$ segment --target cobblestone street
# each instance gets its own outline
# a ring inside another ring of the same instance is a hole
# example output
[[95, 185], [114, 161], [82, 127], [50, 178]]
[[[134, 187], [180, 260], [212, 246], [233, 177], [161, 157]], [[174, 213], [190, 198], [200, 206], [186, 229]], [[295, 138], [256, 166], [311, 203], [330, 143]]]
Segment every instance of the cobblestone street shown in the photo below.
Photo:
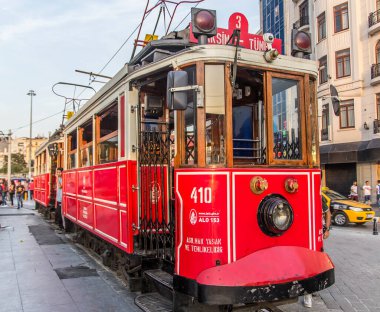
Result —
[[[128, 292], [116, 277], [61, 234], [54, 235], [56, 239], [49, 241], [43, 241], [29, 232], [35, 226], [51, 229], [32, 208], [32, 202], [27, 202], [23, 209], [0, 207], [0, 251], [2, 256], [0, 260], [0, 312], [13, 312], [26, 311], [30, 312], [91, 311], [97, 312], [110, 311], [140, 311], [134, 304], [135, 294]], [[336, 267], [336, 284], [314, 296], [312, 308], [304, 308], [301, 302], [285, 305], [278, 307], [283, 311], [291, 312], [298, 311], [323, 312], [354, 311], [380, 311], [380, 264], [379, 260], [380, 236], [372, 235], [372, 223], [362, 226], [352, 225], [342, 228], [334, 226], [329, 239], [325, 241], [325, 246]], [[87, 268], [93, 273], [73, 278], [62, 273], [69, 268], [79, 268]]]

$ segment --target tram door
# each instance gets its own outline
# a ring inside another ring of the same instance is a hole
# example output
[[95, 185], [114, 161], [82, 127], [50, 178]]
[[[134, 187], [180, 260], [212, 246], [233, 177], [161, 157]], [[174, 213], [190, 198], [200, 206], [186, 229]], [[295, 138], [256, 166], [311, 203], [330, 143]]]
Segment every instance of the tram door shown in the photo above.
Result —
[[[172, 187], [172, 172], [171, 159], [172, 155], [171, 148], [173, 144], [174, 137], [172, 133], [173, 124], [168, 112], [165, 108], [164, 95], [147, 92], [140, 92], [140, 101], [139, 136], [139, 159], [138, 157], [140, 209], [139, 214], [140, 218], [139, 245], [139, 249], [145, 253], [154, 255], [160, 258], [170, 261], [174, 261], [174, 202], [171, 195]], [[165, 90], [165, 88], [155, 88], [155, 90]]]

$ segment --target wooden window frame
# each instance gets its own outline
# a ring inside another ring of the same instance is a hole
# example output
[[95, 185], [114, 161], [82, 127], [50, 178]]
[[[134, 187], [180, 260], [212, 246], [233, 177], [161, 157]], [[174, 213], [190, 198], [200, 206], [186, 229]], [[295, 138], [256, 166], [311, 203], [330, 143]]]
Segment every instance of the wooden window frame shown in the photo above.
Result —
[[377, 116], [377, 120], [380, 120], [380, 93], [377, 93], [376, 96], [376, 106]]
[[[305, 78], [304, 76], [280, 73], [276, 72], [266, 71], [264, 74], [264, 81], [266, 88], [264, 104], [267, 111], [267, 121], [266, 125], [267, 129], [267, 162], [270, 166], [274, 165], [285, 166], [283, 165], [296, 166], [306, 166], [308, 159], [307, 142], [306, 138], [307, 134], [306, 132], [305, 103], [305, 98], [310, 96], [309, 92], [306, 92], [305, 87]], [[299, 121], [301, 140], [301, 159], [296, 160], [280, 159], [274, 159], [273, 154], [274, 143], [273, 136], [274, 138], [273, 128], [270, 124], [273, 120], [272, 83], [272, 78], [287, 79], [293, 80], [299, 82], [298, 88], [299, 92], [298, 96], [299, 100]], [[308, 74], [306, 78], [309, 78]]]
[[[104, 109], [95, 116], [95, 144], [93, 149], [93, 153], [95, 153], [95, 164], [92, 165], [95, 165], [103, 164], [105, 163], [100, 163], [99, 154], [99, 144], [110, 139], [114, 137], [118, 137], [119, 127], [119, 114], [118, 99], [117, 99], [113, 101]], [[100, 135], [101, 131], [101, 116], [102, 114], [103, 118], [109, 114], [110, 112], [110, 108], [114, 106], [116, 106], [118, 117], [118, 129], [108, 134], [101, 137]], [[116, 159], [108, 162], [107, 163], [117, 162], [119, 158], [119, 146], [117, 154]], [[104, 111], [107, 110], [107, 112]], [[119, 142], [119, 137], [118, 140]]]
[[[349, 29], [349, 17], [348, 2], [344, 2], [346, 3], [343, 3], [334, 7], [333, 12], [334, 10], [334, 32], [336, 33]], [[337, 31], [336, 18], [339, 14], [342, 27], [343, 27], [343, 13], [345, 9], [347, 12], [347, 28], [343, 28], [338, 30]]]
[[[325, 12], [322, 12], [317, 18], [317, 26], [318, 38], [318, 42], [319, 42], [326, 38], [327, 34], [326, 23], [326, 16]], [[324, 25], [324, 34], [320, 32], [320, 26], [323, 25]]]
[[[336, 51], [335, 56], [336, 73], [336, 77], [337, 79], [351, 76], [351, 63], [350, 48], [342, 50], [339, 51]], [[343, 69], [343, 75], [341, 76], [339, 76], [338, 67], [338, 60], [342, 59]], [[350, 67], [350, 71], [349, 74], [346, 74], [345, 71], [345, 65], [344, 67], [345, 59], [348, 57]], [[346, 53], [347, 51], [348, 53], [348, 54]], [[339, 55], [340, 54], [342, 55]]]
[[[67, 166], [68, 168], [70, 156], [74, 154], [75, 156], [75, 166], [67, 169], [73, 169], [78, 168], [77, 158], [78, 144], [78, 139], [77, 141], [76, 148], [72, 150], [71, 149], [71, 145], [72, 137], [74, 137], [70, 134], [68, 134], [67, 139]], [[78, 133], [78, 129], [75, 130], [75, 134], [77, 137]]]
[[[340, 107], [339, 124], [340, 129], [351, 129], [355, 128], [355, 113], [354, 115], [353, 126], [349, 126], [349, 116], [348, 111], [349, 113], [349, 107], [353, 107], [355, 110], [354, 101], [353, 99], [350, 99], [348, 100], [341, 101]], [[346, 115], [347, 125], [346, 127], [342, 127], [342, 114], [345, 113]]]
[[[328, 82], [328, 69], [327, 54], [319, 59], [319, 84], [321, 85], [327, 82]], [[324, 70], [326, 73], [326, 75], [324, 77], [323, 72]], [[323, 66], [324, 66], [324, 69], [320, 68]], [[326, 78], [325, 80], [321, 80], [324, 78]]]
[[[78, 128], [79, 140], [77, 147], [78, 151], [79, 149], [78, 162], [78, 167], [86, 167], [82, 162], [82, 154], [83, 150], [87, 149], [88, 147], [93, 146], [94, 138], [93, 140], [94, 136], [92, 132], [91, 140], [92, 139], [90, 142], [84, 143], [83, 138], [84, 129], [90, 124], [91, 124], [91, 131], [93, 132], [93, 120], [91, 119], [87, 121]], [[93, 165], [93, 161], [92, 160], [92, 165], [89, 166], [91, 166]], [[93, 148], [93, 152], [94, 154], [94, 150]]]

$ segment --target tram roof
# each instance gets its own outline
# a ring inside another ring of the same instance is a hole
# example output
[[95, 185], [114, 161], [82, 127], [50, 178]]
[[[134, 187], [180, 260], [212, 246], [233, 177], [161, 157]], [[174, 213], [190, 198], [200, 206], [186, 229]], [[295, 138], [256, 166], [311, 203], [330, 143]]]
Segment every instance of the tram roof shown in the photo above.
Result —
[[[90, 99], [81, 108], [65, 125], [65, 130], [69, 130], [88, 112], [92, 109], [93, 105], [109, 95], [114, 90], [125, 84], [148, 76], [163, 70], [168, 70], [198, 61], [227, 62], [234, 62], [236, 47], [233, 46], [208, 44], [206, 45], [186, 45], [186, 42], [182, 42], [180, 51], [176, 50], [173, 54], [169, 54], [163, 58], [155, 62], [150, 62], [146, 61], [149, 56], [149, 52], [154, 52], [154, 48], [159, 49], [160, 45], [155, 42], [147, 45], [131, 62], [124, 65], [114, 77], [110, 80]], [[261, 69], [278, 70], [289, 73], [306, 73], [316, 77], [318, 74], [317, 62], [310, 60], [283, 55], [279, 55], [271, 64], [265, 61], [263, 51], [255, 51], [248, 49], [239, 47], [238, 65], [245, 65], [256, 66]], [[166, 46], [171, 45], [175, 47], [172, 43], [175, 40], [167, 40], [157, 40], [163, 41]]]

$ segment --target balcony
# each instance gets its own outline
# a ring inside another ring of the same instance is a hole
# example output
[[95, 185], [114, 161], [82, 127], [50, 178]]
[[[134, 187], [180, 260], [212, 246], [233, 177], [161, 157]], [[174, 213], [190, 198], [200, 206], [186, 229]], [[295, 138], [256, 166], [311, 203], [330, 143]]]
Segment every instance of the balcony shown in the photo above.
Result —
[[372, 35], [380, 31], [380, 9], [376, 11], [371, 13], [370, 12], [368, 19], [369, 29], [368, 31], [369, 35]]
[[304, 27], [304, 26], [308, 26], [309, 24], [309, 17], [308, 15], [304, 15], [300, 17], [300, 19], [293, 24], [293, 28], [295, 29], [302, 30], [300, 29]]
[[371, 80], [370, 84], [372, 85], [376, 85], [380, 83], [380, 63], [376, 64], [373, 64], [371, 68]]
[[325, 141], [329, 140], [328, 130], [326, 127], [325, 129], [321, 129], [321, 141]]

